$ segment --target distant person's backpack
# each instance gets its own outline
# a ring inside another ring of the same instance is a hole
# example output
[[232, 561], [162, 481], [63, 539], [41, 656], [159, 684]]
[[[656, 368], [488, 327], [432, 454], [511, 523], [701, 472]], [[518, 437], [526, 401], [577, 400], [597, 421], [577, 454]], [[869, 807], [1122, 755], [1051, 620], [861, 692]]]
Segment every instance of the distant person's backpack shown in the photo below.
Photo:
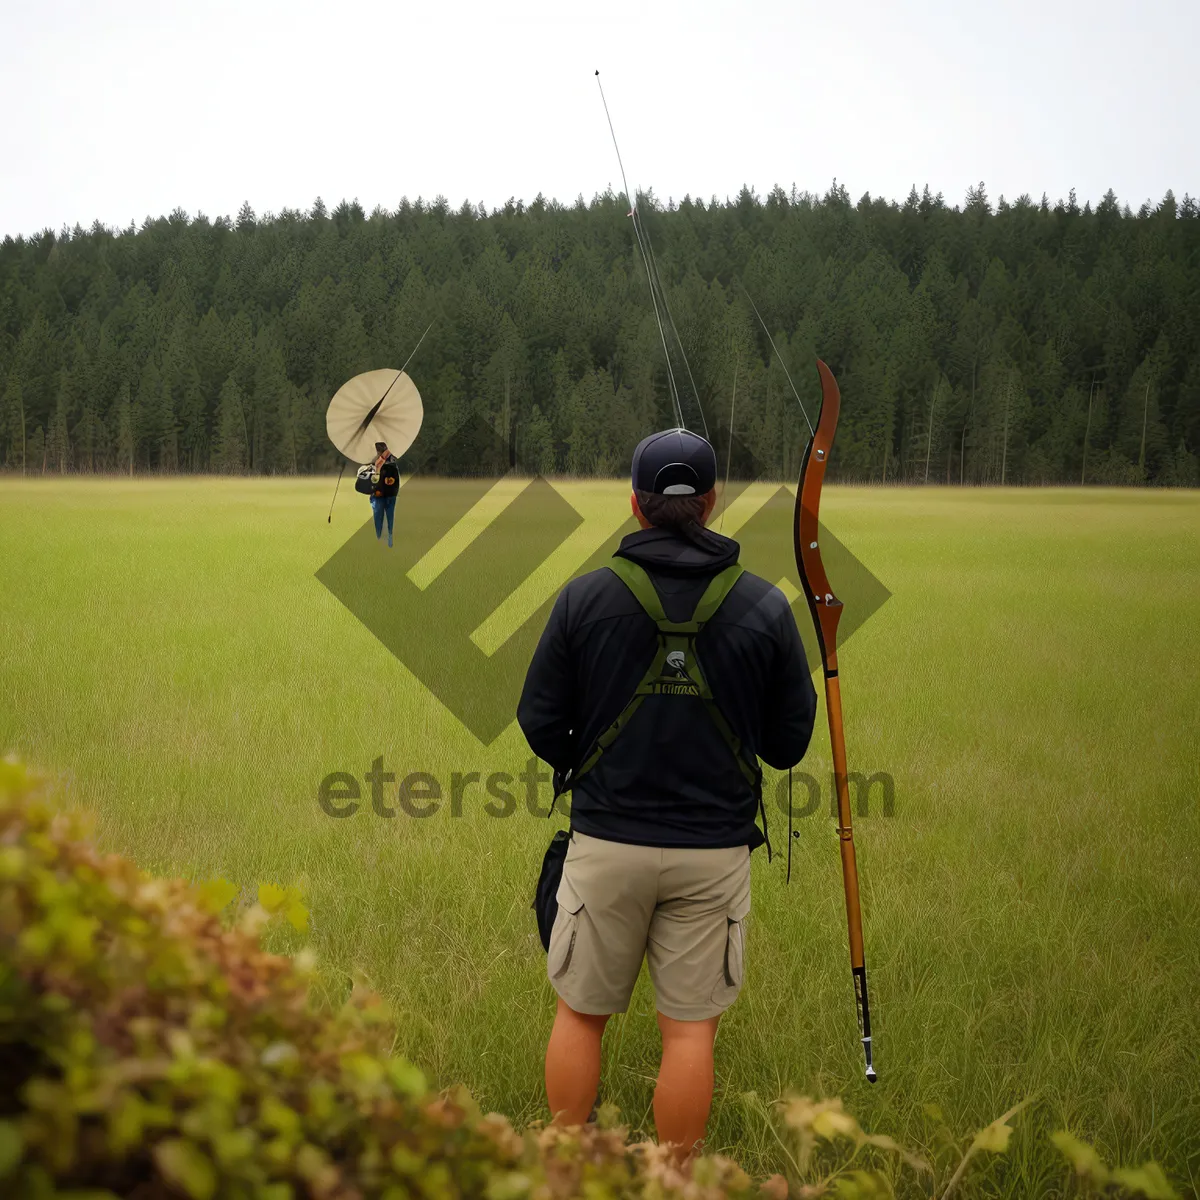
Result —
[[372, 477], [374, 473], [372, 465], [363, 465], [358, 470], [355, 485], [355, 490], [361, 494], [372, 495], [375, 488], [375, 483]]
[[379, 469], [374, 495], [384, 497], [394, 496], [398, 493], [400, 475], [397, 461], [393, 458], [384, 462]]

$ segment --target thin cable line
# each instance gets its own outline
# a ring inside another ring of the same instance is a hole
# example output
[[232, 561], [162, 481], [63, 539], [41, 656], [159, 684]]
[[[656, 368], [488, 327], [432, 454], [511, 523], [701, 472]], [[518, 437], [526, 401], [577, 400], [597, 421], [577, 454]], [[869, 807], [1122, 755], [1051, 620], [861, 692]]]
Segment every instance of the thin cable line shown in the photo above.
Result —
[[733, 440], [735, 406], [736, 402], [736, 388], [738, 372], [740, 365], [740, 350], [735, 363], [735, 368], [731, 401], [731, 409], [729, 433], [729, 441], [727, 449], [727, 461], [724, 485], [722, 495], [722, 507], [719, 528], [718, 532], [723, 533], [723, 523], [728, 501], [728, 487], [730, 474]]
[[677, 418], [681, 427], [686, 428], [678, 387], [671, 362], [668, 342], [659, 308], [659, 293], [655, 286], [654, 271], [652, 265], [652, 248], [649, 243], [649, 236], [645, 233], [635, 204], [633, 204], [630, 213], [638, 246], [643, 259], [656, 320], [664, 353], [669, 383]]
[[416, 345], [402, 366], [400, 374], [403, 374], [409, 364], [419, 349], [427, 334], [432, 327], [433, 322], [431, 321], [422, 334]]
[[355, 436], [365, 431], [380, 409], [392, 389], [403, 375], [406, 368], [412, 360], [432, 325], [431, 321], [400, 370], [388, 386], [380, 400], [370, 409], [364, 418]]
[[791, 377], [783, 358], [779, 353], [768, 328], [752, 298], [744, 285], [739, 284], [767, 336], [773, 352], [779, 360], [810, 431], [810, 437], [815, 436], [812, 424], [808, 417], [807, 412]]
[[669, 323], [673, 333], [691, 385], [704, 431], [705, 438], [709, 440], [709, 432], [700, 397], [678, 329], [671, 312], [651, 241], [647, 231], [645, 236], [655, 279]]
[[655, 317], [664, 351], [669, 386], [677, 418], [681, 428], [686, 428], [677, 387], [671, 363], [669, 349], [655, 291], [654, 280], [650, 265], [650, 259], [639, 228], [636, 199], [630, 191], [609, 110], [598, 70], [595, 74], [618, 162], [627, 201], [630, 205], [629, 215], [632, 219], [636, 239], [646, 272]]

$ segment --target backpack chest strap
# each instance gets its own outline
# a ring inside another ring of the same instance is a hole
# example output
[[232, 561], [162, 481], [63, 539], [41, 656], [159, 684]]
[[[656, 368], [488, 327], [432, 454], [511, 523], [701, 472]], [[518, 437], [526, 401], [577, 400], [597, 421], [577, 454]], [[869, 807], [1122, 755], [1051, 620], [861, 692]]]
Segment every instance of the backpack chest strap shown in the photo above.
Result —
[[668, 620], [660, 598], [649, 576], [644, 569], [627, 559], [616, 557], [607, 565], [625, 584], [656, 626], [658, 645], [655, 656], [626, 706], [612, 723], [600, 734], [590, 752], [572, 776], [575, 781], [589, 770], [611, 746], [636, 713], [648, 695], [693, 696], [703, 701], [722, 740], [727, 743], [747, 781], [757, 789], [762, 775], [748, 761], [742, 745], [717, 705], [695, 649], [696, 638], [730, 592], [744, 570], [738, 563], [725, 568], [710, 581], [688, 621], [677, 622]]

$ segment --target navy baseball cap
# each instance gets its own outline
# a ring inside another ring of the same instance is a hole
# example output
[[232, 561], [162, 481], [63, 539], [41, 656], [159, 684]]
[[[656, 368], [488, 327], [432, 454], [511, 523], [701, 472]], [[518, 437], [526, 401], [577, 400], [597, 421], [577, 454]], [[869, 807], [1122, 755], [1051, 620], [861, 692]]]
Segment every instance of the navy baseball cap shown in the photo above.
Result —
[[642, 440], [635, 449], [632, 462], [632, 485], [636, 491], [667, 495], [702, 495], [712, 490], [717, 480], [717, 463], [714, 449], [706, 439], [685, 429], [672, 429], [650, 435]]

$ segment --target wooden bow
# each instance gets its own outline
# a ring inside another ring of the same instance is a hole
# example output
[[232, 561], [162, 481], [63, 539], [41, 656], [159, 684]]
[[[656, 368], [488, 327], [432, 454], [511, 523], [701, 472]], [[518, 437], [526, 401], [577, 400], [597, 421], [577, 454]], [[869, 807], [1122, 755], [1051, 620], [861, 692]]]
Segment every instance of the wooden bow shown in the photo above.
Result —
[[833, 593], [820, 555], [818, 514], [822, 487], [840, 411], [840, 392], [833, 374], [823, 361], [817, 360], [823, 398], [818, 419], [803, 458], [795, 506], [794, 543], [797, 568], [814, 623], [822, 660], [838, 813], [838, 827], [849, 934], [849, 945], [860, 1035], [864, 1049], [867, 1079], [873, 1083], [877, 1078], [872, 1059], [872, 1047], [857, 868], [853, 838], [838, 665], [836, 635], [843, 604]]

